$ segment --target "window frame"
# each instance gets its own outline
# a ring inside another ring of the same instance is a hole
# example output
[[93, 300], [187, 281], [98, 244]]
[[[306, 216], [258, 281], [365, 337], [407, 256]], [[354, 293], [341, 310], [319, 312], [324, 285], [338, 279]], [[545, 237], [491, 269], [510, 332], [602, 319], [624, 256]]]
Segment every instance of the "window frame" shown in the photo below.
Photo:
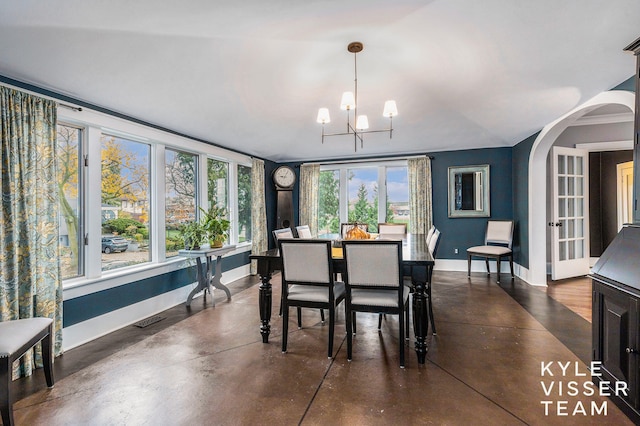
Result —
[[[82, 211], [84, 222], [83, 239], [84, 275], [62, 280], [65, 299], [106, 289], [126, 283], [173, 271], [185, 267], [184, 259], [180, 256], [165, 258], [165, 195], [166, 183], [164, 178], [165, 162], [165, 148], [197, 155], [198, 160], [197, 193], [197, 206], [206, 209], [208, 204], [208, 192], [206, 174], [206, 163], [209, 158], [228, 163], [229, 167], [228, 189], [230, 218], [232, 222], [231, 231], [237, 227], [237, 190], [234, 186], [236, 181], [237, 165], [252, 167], [251, 157], [180, 135], [130, 121], [86, 108], [79, 111], [58, 106], [58, 124], [79, 129], [82, 134], [83, 154], [83, 187], [79, 188], [84, 197]], [[102, 271], [101, 260], [101, 214], [92, 213], [101, 211], [101, 147], [100, 138], [103, 133], [137, 142], [142, 142], [150, 145], [150, 179], [149, 190], [151, 201], [149, 208], [151, 218], [149, 225], [150, 241], [150, 261], [112, 270]], [[236, 245], [236, 250], [229, 255], [251, 251], [251, 242], [237, 243], [237, 235], [231, 232], [229, 242]]]
[[338, 170], [339, 172], [339, 215], [341, 223], [348, 222], [348, 210], [349, 206], [348, 191], [348, 171], [352, 169], [377, 167], [378, 203], [378, 223], [386, 223], [387, 197], [386, 172], [387, 168], [396, 167], [408, 167], [408, 162], [406, 158], [404, 159], [383, 160], [375, 161], [361, 161], [320, 164], [320, 172]]

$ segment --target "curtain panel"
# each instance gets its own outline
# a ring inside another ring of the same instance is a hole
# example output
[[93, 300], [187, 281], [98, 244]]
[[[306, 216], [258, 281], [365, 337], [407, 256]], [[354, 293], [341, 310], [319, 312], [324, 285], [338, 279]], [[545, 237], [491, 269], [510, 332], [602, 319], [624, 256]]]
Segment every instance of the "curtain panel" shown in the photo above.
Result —
[[[252, 193], [251, 200], [252, 236], [252, 248], [251, 253], [256, 254], [265, 251], [268, 247], [266, 214], [265, 195], [265, 169], [264, 160], [252, 159], [251, 186]], [[257, 261], [252, 259], [250, 267], [250, 273], [254, 276], [257, 272]]]
[[409, 206], [410, 208], [410, 232], [426, 234], [433, 223], [432, 194], [432, 186], [431, 163], [430, 159], [424, 155], [424, 157], [412, 158], [408, 159]]
[[[57, 110], [55, 102], [0, 86], [0, 158], [1, 166], [0, 185], [2, 193], [2, 207], [0, 215], [0, 320], [4, 321], [35, 317], [48, 317], [54, 319], [54, 354], [60, 355], [62, 347], [62, 284], [59, 251], [59, 193], [56, 164], [57, 136], [56, 126]], [[43, 366], [40, 346], [36, 344], [37, 350], [29, 352], [14, 365], [13, 377], [30, 375], [34, 366]]]
[[300, 168], [299, 206], [299, 225], [308, 225], [312, 235], [318, 235], [318, 206], [320, 166], [321, 165], [317, 164], [303, 165]]

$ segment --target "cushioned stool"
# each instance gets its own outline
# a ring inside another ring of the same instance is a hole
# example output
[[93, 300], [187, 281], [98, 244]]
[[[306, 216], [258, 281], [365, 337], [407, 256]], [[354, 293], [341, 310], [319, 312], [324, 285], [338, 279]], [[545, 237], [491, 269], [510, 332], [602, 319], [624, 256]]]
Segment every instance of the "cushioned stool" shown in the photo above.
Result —
[[42, 352], [45, 376], [48, 387], [52, 387], [54, 383], [52, 364], [52, 349], [53, 345], [52, 318], [32, 318], [0, 322], [0, 408], [3, 425], [8, 426], [13, 425], [12, 396], [12, 363], [21, 357], [38, 342], [42, 340]]

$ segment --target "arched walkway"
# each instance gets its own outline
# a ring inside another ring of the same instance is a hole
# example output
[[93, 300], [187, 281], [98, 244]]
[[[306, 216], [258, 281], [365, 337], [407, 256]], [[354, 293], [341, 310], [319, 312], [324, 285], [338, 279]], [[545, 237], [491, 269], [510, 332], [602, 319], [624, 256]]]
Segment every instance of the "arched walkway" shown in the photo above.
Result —
[[546, 285], [547, 279], [546, 269], [547, 253], [546, 237], [547, 173], [547, 156], [553, 144], [562, 132], [579, 118], [588, 113], [602, 106], [613, 104], [624, 105], [634, 112], [635, 94], [627, 91], [607, 91], [600, 94], [544, 127], [534, 142], [531, 151], [529, 159], [528, 188], [529, 199], [528, 206], [528, 214], [529, 224], [528, 228], [529, 244], [529, 267], [528, 276], [523, 278], [532, 285]]

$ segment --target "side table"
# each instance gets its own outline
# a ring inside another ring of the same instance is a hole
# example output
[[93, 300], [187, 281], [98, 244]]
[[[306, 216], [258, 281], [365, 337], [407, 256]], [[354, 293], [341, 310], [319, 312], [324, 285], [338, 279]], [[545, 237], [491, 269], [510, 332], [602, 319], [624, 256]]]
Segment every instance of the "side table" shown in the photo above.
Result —
[[[232, 251], [235, 249], [236, 245], [226, 245], [221, 248], [212, 248], [196, 250], [179, 250], [179, 255], [188, 258], [195, 258], [197, 263], [196, 268], [197, 285], [190, 293], [186, 301], [186, 305], [188, 308], [194, 295], [204, 290], [205, 298], [207, 290], [212, 296], [213, 305], [216, 305], [211, 286], [223, 290], [227, 296], [227, 300], [231, 300], [231, 294], [229, 289], [221, 281], [222, 273], [221, 268], [223, 255]], [[213, 257], [216, 256], [215, 265], [215, 272], [213, 269]], [[202, 262], [203, 256], [206, 260], [206, 267]]]

